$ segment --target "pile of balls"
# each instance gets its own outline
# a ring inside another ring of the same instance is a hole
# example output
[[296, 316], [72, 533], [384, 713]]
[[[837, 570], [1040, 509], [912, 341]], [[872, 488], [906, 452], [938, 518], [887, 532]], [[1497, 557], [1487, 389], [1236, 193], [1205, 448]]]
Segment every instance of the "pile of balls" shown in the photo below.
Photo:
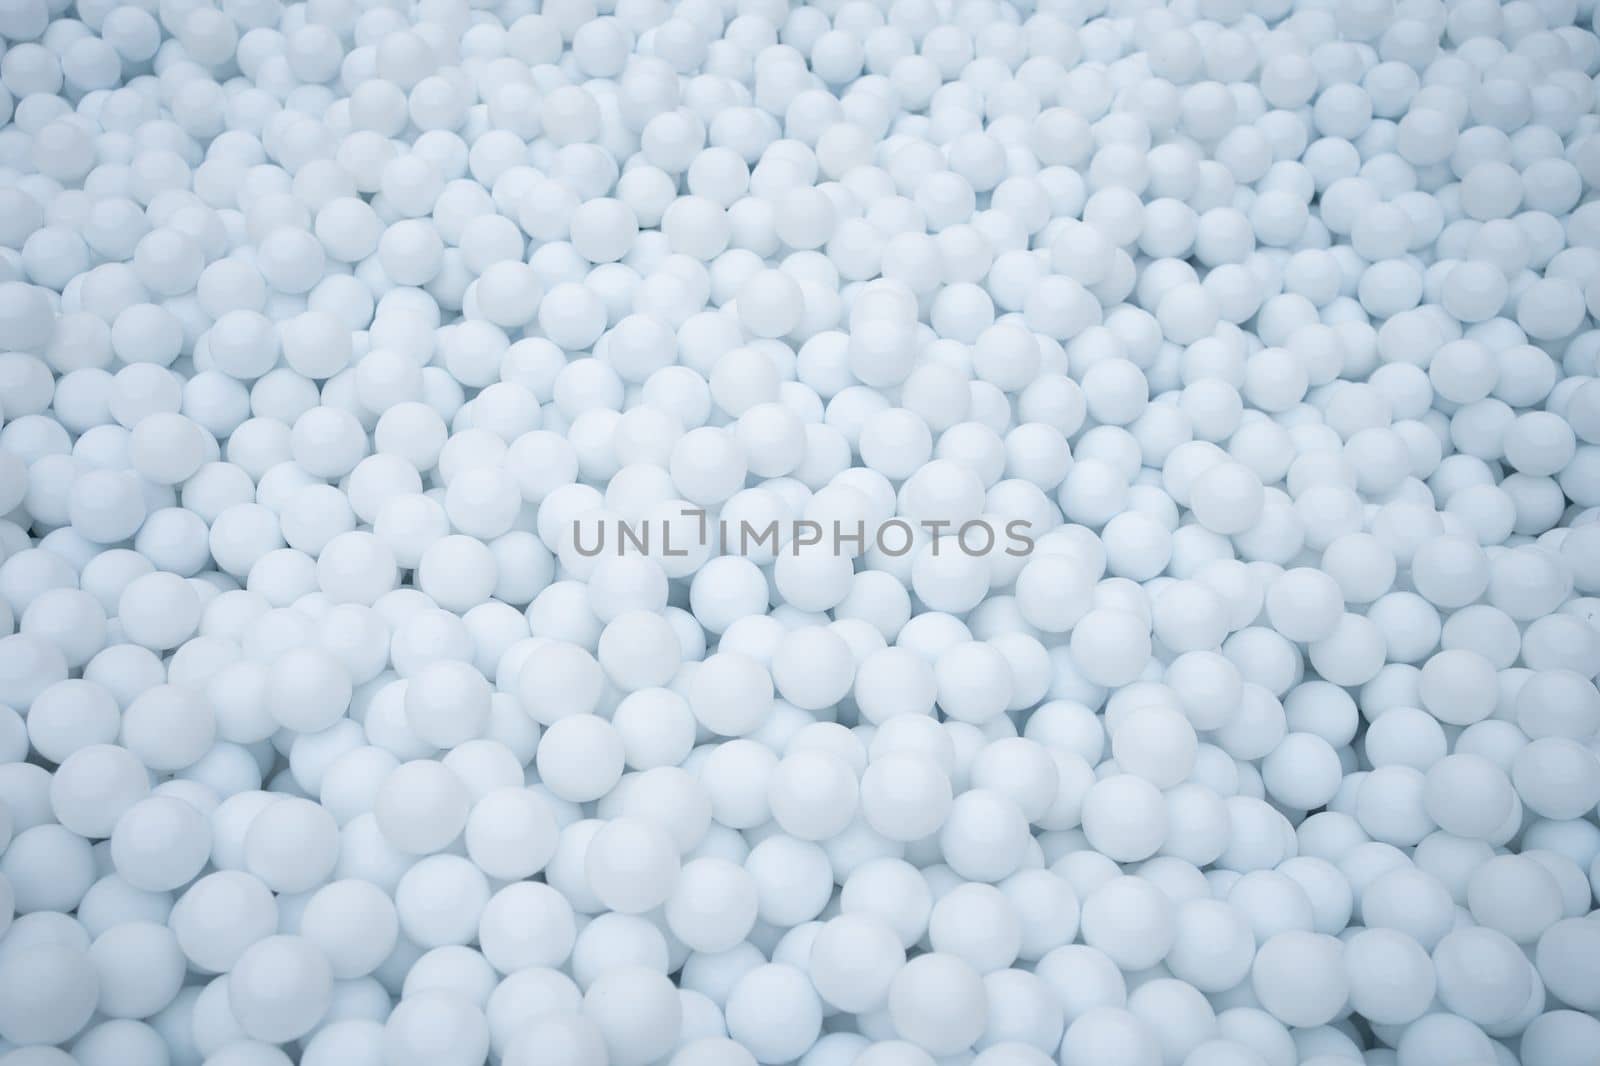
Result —
[[0, 0], [0, 1066], [1594, 1066], [1600, 1037], [1600, 10], [1594, 0]]

